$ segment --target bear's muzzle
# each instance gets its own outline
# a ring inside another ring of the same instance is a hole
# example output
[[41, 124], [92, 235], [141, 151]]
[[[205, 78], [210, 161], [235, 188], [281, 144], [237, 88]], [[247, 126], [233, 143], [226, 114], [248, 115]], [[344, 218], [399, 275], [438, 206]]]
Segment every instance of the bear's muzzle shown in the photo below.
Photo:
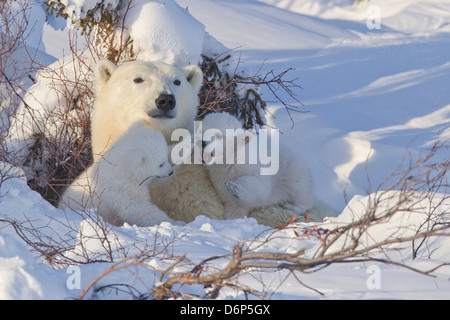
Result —
[[176, 107], [176, 100], [174, 96], [175, 95], [167, 94], [160, 94], [158, 98], [156, 99], [155, 100], [155, 105], [157, 108], [150, 111], [148, 114], [151, 118], [175, 118], [176, 114], [175, 105]]

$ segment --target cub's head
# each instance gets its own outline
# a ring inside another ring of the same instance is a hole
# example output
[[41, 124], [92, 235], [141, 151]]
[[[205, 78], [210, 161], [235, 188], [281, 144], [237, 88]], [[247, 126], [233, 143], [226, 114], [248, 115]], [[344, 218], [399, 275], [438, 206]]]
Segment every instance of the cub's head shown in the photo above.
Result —
[[95, 72], [97, 99], [110, 112], [114, 113], [114, 118], [124, 126], [128, 126], [138, 120], [143, 120], [156, 130], [160, 131], [168, 142], [173, 131], [178, 128], [184, 128], [192, 131], [198, 105], [198, 93], [203, 81], [203, 75], [201, 69], [197, 66], [192, 65], [182, 69], [160, 62], [145, 62], [139, 61], [127, 62], [117, 66], [104, 59], [97, 64]]
[[159, 178], [165, 178], [173, 174], [173, 169], [169, 159], [169, 152], [167, 144], [164, 138], [160, 132], [150, 127], [140, 120], [130, 126], [128, 130], [116, 141], [103, 157], [107, 165], [111, 165], [120, 175], [125, 176], [135, 185], [148, 185], [146, 184], [157, 182]]
[[[220, 113], [211, 113], [205, 116], [202, 122], [202, 126], [197, 128], [196, 134], [202, 136], [202, 161], [206, 164], [233, 164], [242, 163], [246, 160], [239, 157], [241, 156], [245, 156], [245, 149], [247, 145], [253, 138], [252, 132], [243, 129], [242, 124], [238, 119], [226, 112]], [[200, 128], [202, 132], [197, 132]]]

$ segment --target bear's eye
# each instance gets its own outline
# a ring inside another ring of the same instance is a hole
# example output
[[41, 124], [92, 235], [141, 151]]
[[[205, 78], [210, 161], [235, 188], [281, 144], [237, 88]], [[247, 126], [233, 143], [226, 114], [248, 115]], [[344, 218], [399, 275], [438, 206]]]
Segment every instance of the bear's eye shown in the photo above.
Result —
[[161, 168], [163, 167], [164, 163], [163, 163], [158, 166]]
[[175, 79], [173, 83], [178, 86], [181, 84], [181, 81], [177, 79], [176, 81]]
[[144, 79], [140, 77], [136, 77], [133, 81], [138, 84], [144, 82]]

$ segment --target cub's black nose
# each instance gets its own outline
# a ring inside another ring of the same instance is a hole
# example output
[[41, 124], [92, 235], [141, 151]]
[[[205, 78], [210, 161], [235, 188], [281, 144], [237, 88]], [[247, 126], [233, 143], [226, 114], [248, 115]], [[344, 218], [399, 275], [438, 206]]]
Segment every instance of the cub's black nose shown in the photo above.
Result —
[[155, 100], [155, 103], [158, 109], [166, 111], [171, 110], [172, 110], [175, 108], [176, 102], [174, 95], [162, 94]]

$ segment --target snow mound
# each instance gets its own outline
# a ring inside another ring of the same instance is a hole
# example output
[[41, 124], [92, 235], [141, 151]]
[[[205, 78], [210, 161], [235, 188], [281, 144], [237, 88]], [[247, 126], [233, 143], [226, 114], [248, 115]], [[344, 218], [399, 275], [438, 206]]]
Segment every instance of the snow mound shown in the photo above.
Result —
[[[363, 232], [356, 250], [369, 247], [379, 243], [414, 237], [418, 234], [429, 231], [433, 227], [438, 228], [450, 221], [450, 199], [447, 194], [439, 193], [430, 194], [419, 192], [397, 191], [382, 191], [373, 193], [367, 196], [358, 195], [353, 197], [342, 213], [337, 217], [326, 218], [330, 223], [327, 228], [332, 229], [367, 219], [368, 213], [373, 214], [373, 223], [367, 223]], [[424, 260], [431, 259], [436, 262], [444, 259], [448, 253], [446, 248], [442, 246], [442, 240], [450, 245], [450, 239], [443, 239], [439, 237], [430, 237], [425, 239], [425, 244], [416, 255], [426, 258]], [[390, 246], [389, 250], [380, 255], [390, 256], [395, 261], [413, 261], [412, 247], [403, 244], [399, 241]], [[341, 249], [346, 241], [351, 241], [351, 237], [355, 235], [355, 230], [351, 230], [354, 233], [342, 238], [342, 242], [337, 242], [333, 246]], [[422, 239], [416, 241], [417, 245]], [[397, 210], [393, 213], [393, 207]]]
[[132, 6], [126, 17], [125, 24], [133, 41], [134, 48], [138, 53], [139, 59], [147, 61], [158, 60], [181, 67], [189, 65], [195, 65], [200, 62], [205, 34], [205, 26], [191, 16], [187, 10], [182, 8], [174, 1], [156, 1], [140, 0], [134, 1]]

